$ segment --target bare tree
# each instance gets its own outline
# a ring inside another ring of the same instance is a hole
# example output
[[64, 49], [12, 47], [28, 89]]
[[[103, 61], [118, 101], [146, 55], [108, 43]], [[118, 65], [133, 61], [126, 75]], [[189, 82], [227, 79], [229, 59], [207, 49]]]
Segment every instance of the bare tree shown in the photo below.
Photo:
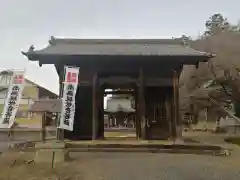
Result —
[[[192, 43], [192, 47], [199, 50], [204, 50], [216, 54], [216, 57], [211, 60], [207, 69], [205, 66], [204, 74], [209, 77], [213, 76], [215, 80], [225, 88], [230, 88], [232, 91], [232, 95], [231, 97], [234, 102], [239, 103], [240, 101], [240, 60], [239, 62], [240, 53], [239, 49], [240, 45], [240, 33], [232, 31], [226, 31], [221, 33], [198, 40]], [[230, 96], [227, 91], [225, 95]]]
[[[204, 108], [204, 105], [209, 105], [207, 102], [209, 96], [213, 96], [218, 99], [220, 103], [227, 99], [231, 99], [235, 104], [240, 104], [240, 50], [240, 31], [239, 24], [232, 25], [220, 14], [215, 14], [207, 20], [205, 24], [206, 30], [202, 36], [196, 40], [189, 41], [192, 48], [201, 51], [209, 52], [217, 56], [208, 62], [210, 63], [200, 64], [198, 69], [195, 70], [191, 67], [187, 67], [183, 70], [183, 74], [181, 78], [182, 84], [180, 91], [181, 97], [180, 101], [183, 107], [190, 107], [194, 103], [200, 108]], [[205, 92], [204, 84], [210, 80], [213, 81], [221, 87], [216, 89], [212, 89], [211, 92]], [[207, 98], [202, 98], [201, 101], [192, 101], [192, 99], [197, 99], [204, 96]], [[229, 94], [229, 88], [232, 91]], [[199, 103], [201, 104], [199, 107]]]

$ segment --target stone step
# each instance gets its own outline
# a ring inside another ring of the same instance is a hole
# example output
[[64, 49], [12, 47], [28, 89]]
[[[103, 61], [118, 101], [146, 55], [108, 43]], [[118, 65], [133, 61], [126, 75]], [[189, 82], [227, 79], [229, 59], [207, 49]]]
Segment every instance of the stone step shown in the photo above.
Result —
[[86, 148], [68, 148], [68, 151], [71, 152], [114, 152], [124, 152], [128, 153], [130, 152], [141, 153], [145, 152], [146, 153], [166, 153], [191, 154], [207, 155], [220, 156], [230, 156], [230, 151], [224, 149], [214, 150], [209, 150], [211, 149], [206, 150], [200, 149], [201, 150], [195, 149], [196, 150], [190, 149], [167, 149], [141, 148], [99, 148], [90, 147]]
[[119, 143], [113, 144], [105, 144], [107, 143], [101, 144], [97, 144], [91, 143], [93, 144], [88, 143], [84, 144], [85, 143], [67, 143], [66, 146], [68, 148], [72, 148], [70, 149], [77, 148], [104, 148], [111, 148], [118, 149], [116, 148], [135, 149], [141, 148], [152, 149], [160, 149], [165, 150], [163, 149], [180, 150], [184, 149], [187, 150], [211, 150], [218, 151], [222, 150], [222, 148], [221, 146], [213, 145], [209, 145], [201, 144], [197, 145], [193, 144], [123, 144]]

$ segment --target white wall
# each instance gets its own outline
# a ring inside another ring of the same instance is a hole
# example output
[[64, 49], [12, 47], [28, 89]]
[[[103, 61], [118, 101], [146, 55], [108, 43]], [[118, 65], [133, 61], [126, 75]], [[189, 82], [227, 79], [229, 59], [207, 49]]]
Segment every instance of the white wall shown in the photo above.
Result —
[[0, 92], [0, 99], [2, 99], [6, 98], [7, 91], [4, 91]]
[[[20, 104], [31, 104], [32, 102], [32, 100], [30, 99], [21, 99]], [[5, 98], [0, 98], [0, 104], [4, 104], [5, 100]]]
[[8, 87], [9, 83], [10, 85], [11, 77], [13, 76], [9, 75], [3, 75], [1, 76], [0, 77], [0, 87]]

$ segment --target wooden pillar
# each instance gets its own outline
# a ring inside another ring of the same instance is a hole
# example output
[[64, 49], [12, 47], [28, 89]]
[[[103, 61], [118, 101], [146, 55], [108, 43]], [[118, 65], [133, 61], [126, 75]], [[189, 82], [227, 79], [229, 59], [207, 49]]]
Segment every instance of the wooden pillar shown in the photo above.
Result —
[[107, 128], [111, 128], [110, 127], [112, 121], [109, 114], [108, 116], [108, 123]]
[[41, 124], [42, 122], [41, 129], [41, 140], [44, 142], [46, 138], [45, 139], [46, 135], [46, 113], [45, 111], [42, 115], [42, 117]]
[[144, 83], [143, 70], [144, 69], [140, 68], [139, 73], [139, 114], [141, 126], [141, 139], [146, 139], [146, 126], [145, 109], [145, 100], [144, 87]]
[[178, 105], [178, 80], [177, 73], [174, 69], [173, 72], [173, 112], [174, 110], [173, 114], [172, 129], [172, 134], [173, 138], [176, 138], [177, 136], [177, 124], [179, 116], [178, 117], [179, 112]]
[[209, 107], [205, 108], [205, 118], [203, 130], [206, 131], [207, 131], [208, 127], [207, 128], [208, 118], [208, 108]]
[[139, 98], [139, 83], [138, 86], [135, 90], [135, 95], [134, 93], [135, 97], [134, 96], [135, 100], [135, 107], [136, 109], [135, 116], [136, 132], [136, 139], [140, 139], [141, 135], [141, 131], [140, 118]]
[[177, 127], [176, 131], [178, 132], [176, 132], [177, 138], [181, 138], [182, 136], [182, 117], [180, 115], [179, 100], [180, 102], [179, 95], [179, 76], [176, 72], [175, 78], [176, 84], [175, 88], [176, 86], [176, 115], [177, 125], [176, 129]]
[[97, 107], [98, 114], [96, 115], [98, 115], [96, 119], [97, 119], [98, 123], [98, 137], [96, 138], [100, 139], [104, 139], [104, 126], [105, 128], [104, 123], [104, 99], [103, 95], [104, 93], [104, 89], [99, 86], [97, 86], [98, 92], [97, 97], [98, 101], [96, 102], [98, 102]]
[[[64, 87], [63, 82], [65, 73], [64, 72], [64, 67], [62, 66], [59, 76], [59, 99], [62, 99]], [[57, 128], [57, 133], [56, 132], [57, 140], [63, 141], [64, 139], [64, 130], [59, 128]], [[60, 125], [60, 116], [61, 112], [59, 112], [58, 115], [57, 123], [57, 127]]]
[[179, 79], [177, 73], [175, 76], [176, 86], [175, 84], [176, 94], [176, 115], [177, 125], [181, 125], [180, 111], [179, 106]]
[[168, 129], [169, 127], [169, 132], [170, 136], [172, 132], [172, 127], [171, 112], [171, 103], [169, 101], [169, 97], [167, 96], [165, 100], [165, 105], [166, 115], [166, 119], [169, 125]]
[[97, 106], [97, 73], [95, 73], [93, 77], [92, 86], [92, 140], [96, 140], [98, 132], [97, 134], [97, 113], [98, 115]]

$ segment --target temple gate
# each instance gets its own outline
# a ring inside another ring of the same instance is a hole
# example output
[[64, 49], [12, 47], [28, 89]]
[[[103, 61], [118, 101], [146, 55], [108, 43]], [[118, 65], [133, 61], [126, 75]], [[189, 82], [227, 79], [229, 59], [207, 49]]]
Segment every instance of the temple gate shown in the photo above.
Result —
[[76, 109], [74, 125], [74, 132], [64, 131], [64, 138], [83, 140], [84, 139], [104, 139], [104, 117], [103, 98], [106, 93], [105, 89], [132, 89], [135, 100], [136, 116], [136, 130], [138, 139], [167, 139], [171, 137], [175, 138], [181, 135], [181, 127], [182, 123], [179, 114], [179, 99], [178, 90], [179, 86], [178, 81], [180, 74], [184, 64], [189, 64], [196, 65], [201, 61], [207, 61], [212, 55], [194, 50], [184, 45], [184, 42], [180, 39], [59, 39], [52, 37], [47, 48], [35, 51], [33, 46], [30, 47], [28, 52], [22, 52], [30, 61], [39, 61], [40, 66], [43, 64], [54, 64], [59, 76], [59, 82], [61, 85], [64, 71], [64, 65], [75, 66], [80, 67], [79, 82], [76, 98]]

